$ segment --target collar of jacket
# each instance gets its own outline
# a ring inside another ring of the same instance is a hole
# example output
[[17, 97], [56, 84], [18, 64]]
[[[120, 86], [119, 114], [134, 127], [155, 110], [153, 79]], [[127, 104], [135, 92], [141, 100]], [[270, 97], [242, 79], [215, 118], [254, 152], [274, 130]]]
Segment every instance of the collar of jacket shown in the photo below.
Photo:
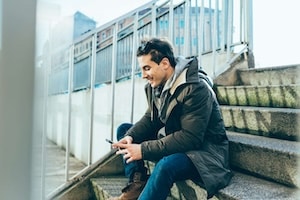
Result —
[[173, 95], [177, 88], [181, 85], [185, 83], [199, 82], [198, 69], [198, 61], [196, 57], [193, 57], [187, 64], [183, 70], [176, 79], [172, 86], [170, 90], [170, 94]]

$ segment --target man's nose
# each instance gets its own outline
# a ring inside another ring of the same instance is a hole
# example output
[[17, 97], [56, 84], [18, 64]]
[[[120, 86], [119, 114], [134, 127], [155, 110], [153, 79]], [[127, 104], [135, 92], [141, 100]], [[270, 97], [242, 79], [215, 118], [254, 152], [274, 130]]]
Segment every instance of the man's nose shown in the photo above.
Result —
[[146, 79], [148, 77], [147, 72], [146, 74], [143, 70], [142, 73], [142, 78]]

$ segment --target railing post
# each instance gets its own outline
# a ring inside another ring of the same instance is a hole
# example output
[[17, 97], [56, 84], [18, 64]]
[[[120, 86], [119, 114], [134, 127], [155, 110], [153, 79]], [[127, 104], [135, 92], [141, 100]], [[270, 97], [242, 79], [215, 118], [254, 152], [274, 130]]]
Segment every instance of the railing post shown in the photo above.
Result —
[[191, 34], [190, 27], [190, 7], [191, 3], [190, 1], [192, 0], [186, 0], [185, 3], [185, 16], [184, 20], [185, 22], [184, 39], [184, 48], [183, 55], [185, 56], [189, 56], [190, 54], [190, 52], [189, 47], [191, 46], [190, 41], [190, 32]]
[[91, 61], [91, 69], [90, 92], [90, 115], [89, 138], [89, 142], [88, 161], [88, 165], [90, 165], [92, 164], [92, 160], [93, 152], [92, 153], [93, 145], [93, 133], [94, 115], [94, 105], [95, 87], [96, 68], [96, 55], [97, 37], [97, 33], [94, 33], [94, 35], [92, 35], [92, 42]]
[[68, 128], [66, 142], [66, 155], [65, 153], [66, 158], [65, 177], [65, 179], [66, 183], [69, 179], [69, 163], [70, 149], [70, 145], [71, 127], [71, 122], [72, 104], [72, 98], [73, 84], [73, 80], [74, 62], [74, 44], [70, 47], [69, 52], [70, 50], [69, 59], [69, 72], [68, 91], [68, 126], [67, 124]]
[[174, 23], [174, 5], [173, 0], [170, 0], [169, 11], [169, 40], [173, 42], [174, 42], [174, 35], [173, 31]]
[[152, 5], [152, 14], [151, 12], [152, 22], [151, 20], [152, 28], [151, 33], [152, 35], [150, 36], [155, 37], [156, 35], [156, 1], [154, 1]]
[[228, 5], [225, 0], [223, 0], [222, 3], [222, 20], [221, 27], [222, 25], [221, 30], [222, 30], [221, 43], [221, 52], [224, 52], [225, 51], [225, 47], [227, 35], [226, 29], [226, 25], [228, 13], [227, 7]]
[[215, 4], [213, 25], [212, 38], [212, 59], [213, 73], [213, 77], [217, 76], [216, 75], [216, 53], [218, 38], [218, 33], [217, 29], [219, 20], [218, 21], [219, 0], [215, 0]]
[[111, 138], [109, 139], [113, 140], [114, 132], [114, 116], [115, 98], [115, 91], [116, 77], [117, 59], [117, 55], [118, 37], [118, 23], [117, 21], [114, 25], [113, 32], [112, 53], [112, 72], [111, 77], [112, 93], [111, 100], [112, 104], [111, 109]]
[[251, 68], [255, 68], [255, 62], [253, 52], [253, 4], [252, 0], [247, 0], [247, 16], [246, 14], [247, 20], [247, 29], [246, 27], [247, 33], [247, 38], [246, 38], [248, 45], [248, 67]]
[[43, 67], [44, 71], [43, 73], [44, 79], [43, 81], [44, 85], [43, 90], [44, 88], [43, 95], [43, 99], [44, 97], [43, 104], [43, 114], [42, 112], [43, 119], [42, 138], [42, 144], [41, 153], [42, 157], [41, 166], [41, 184], [40, 182], [41, 190], [41, 199], [45, 199], [46, 195], [46, 174], [47, 154], [47, 129], [48, 111], [47, 113], [48, 107], [49, 85], [49, 78], [50, 72], [48, 71], [51, 64], [49, 65], [44, 65]]
[[227, 49], [227, 56], [226, 60], [228, 64], [230, 60], [231, 49], [233, 28], [233, 0], [228, 0], [228, 12], [227, 29], [227, 39], [226, 43]]
[[[200, 27], [198, 35], [198, 55], [201, 56], [202, 56], [202, 55], [204, 48], [203, 49], [204, 45], [204, 27], [205, 15], [204, 0], [201, 0], [200, 15]], [[197, 59], [199, 60], [199, 64], [198, 65], [200, 69], [202, 65], [202, 60], [201, 58]]]
[[138, 18], [139, 16], [137, 11], [135, 14], [134, 25], [133, 32], [133, 36], [132, 43], [133, 41], [132, 48], [132, 59], [131, 84], [132, 97], [131, 98], [131, 109], [130, 120], [132, 124], [133, 122], [134, 106], [135, 88], [135, 79], [136, 61], [136, 54], [138, 33]]

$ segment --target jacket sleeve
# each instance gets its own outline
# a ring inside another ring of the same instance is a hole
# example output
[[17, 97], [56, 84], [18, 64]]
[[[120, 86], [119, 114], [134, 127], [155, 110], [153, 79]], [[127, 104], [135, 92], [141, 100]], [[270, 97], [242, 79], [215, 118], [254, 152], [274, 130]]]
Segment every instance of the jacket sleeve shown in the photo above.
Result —
[[126, 135], [130, 136], [133, 138], [133, 142], [136, 143], [141, 143], [141, 142], [149, 140], [153, 140], [157, 138], [157, 132], [162, 125], [155, 120], [152, 119], [151, 114], [152, 116], [151, 111], [149, 107], [146, 112], [141, 119], [134, 124], [127, 132]]
[[212, 111], [214, 100], [213, 93], [209, 89], [207, 85], [200, 81], [200, 84], [191, 84], [186, 86], [182, 88], [178, 97], [178, 105], [174, 109], [167, 122], [168, 123], [178, 123], [180, 128], [168, 134], [164, 137], [158, 140], [146, 141], [142, 143], [142, 153], [144, 159], [152, 160], [156, 160], [161, 158], [164, 156], [169, 155], [174, 153], [185, 152], [192, 150], [197, 150], [201, 149], [203, 144], [204, 138], [210, 119]]

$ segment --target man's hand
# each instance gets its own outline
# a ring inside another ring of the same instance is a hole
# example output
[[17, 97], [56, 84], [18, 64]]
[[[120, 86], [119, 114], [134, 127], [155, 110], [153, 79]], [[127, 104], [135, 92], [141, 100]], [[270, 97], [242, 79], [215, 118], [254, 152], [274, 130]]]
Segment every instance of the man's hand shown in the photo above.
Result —
[[133, 138], [130, 136], [126, 136], [117, 142], [112, 144], [113, 149], [114, 148], [118, 148], [118, 145], [121, 144], [132, 144]]
[[[126, 136], [118, 142], [113, 144], [113, 148], [117, 148], [119, 149], [116, 153], [117, 155], [122, 154], [127, 163], [131, 162], [135, 160], [139, 160], [142, 159], [141, 145], [139, 144], [132, 144], [132, 138], [128, 136]], [[127, 137], [129, 138], [126, 138]]]

